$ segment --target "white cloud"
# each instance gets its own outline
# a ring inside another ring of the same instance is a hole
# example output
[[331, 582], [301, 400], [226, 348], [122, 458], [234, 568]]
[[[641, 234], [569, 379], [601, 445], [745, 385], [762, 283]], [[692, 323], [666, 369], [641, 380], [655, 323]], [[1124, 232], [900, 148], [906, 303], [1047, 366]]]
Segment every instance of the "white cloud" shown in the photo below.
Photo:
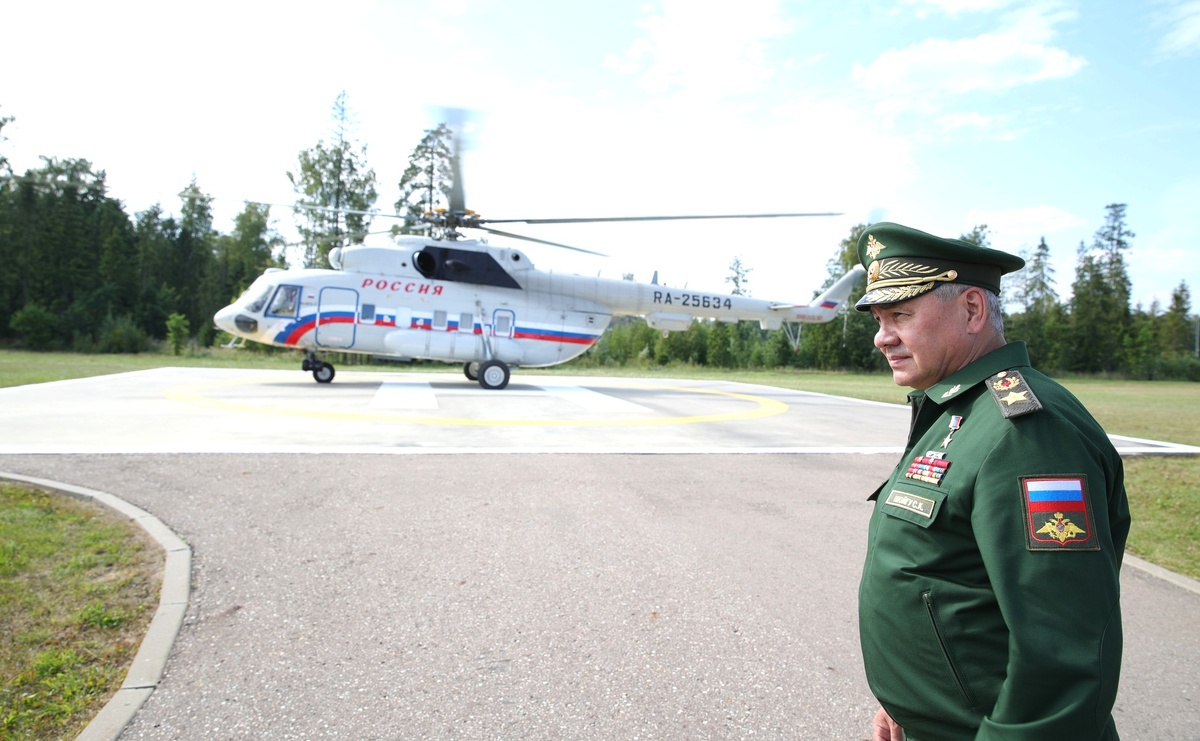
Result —
[[1013, 252], [1034, 248], [1043, 236], [1052, 245], [1055, 241], [1053, 237], [1066, 231], [1086, 227], [1085, 220], [1056, 206], [1046, 205], [1035, 205], [1008, 209], [973, 209], [967, 213], [967, 221], [972, 226], [986, 223], [992, 245], [998, 249]]
[[968, 12], [995, 11], [1011, 5], [1014, 0], [905, 0], [905, 4], [914, 6], [919, 17], [934, 12], [941, 12], [952, 16]]
[[[1128, 258], [1129, 274], [1135, 290], [1134, 302], [1141, 302], [1146, 309], [1156, 299], [1163, 308], [1169, 304], [1172, 291], [1182, 282], [1187, 283], [1192, 299], [1193, 314], [1200, 308], [1200, 277], [1195, 268], [1195, 252], [1191, 221], [1179, 216], [1193, 213], [1196, 202], [1200, 202], [1200, 177], [1190, 177], [1170, 184], [1157, 203], [1151, 204], [1148, 213], [1135, 214], [1137, 223], [1148, 221], [1159, 226], [1155, 228], [1145, 228], [1138, 226], [1134, 230], [1137, 234]], [[1143, 286], [1156, 286], [1155, 290], [1144, 290]]]
[[939, 129], [944, 132], [963, 131], [976, 131], [982, 136], [999, 141], [1011, 141], [1017, 137], [1011, 129], [1012, 118], [1006, 115], [987, 115], [974, 112], [946, 114], [937, 118]]
[[1064, 50], [1028, 41], [1013, 34], [984, 34], [973, 38], [957, 40], [929, 39], [902, 50], [889, 50], [868, 66], [856, 65], [853, 72], [855, 79], [868, 90], [898, 96], [937, 92], [960, 94], [983, 90], [1002, 90], [1040, 81], [1068, 77], [1080, 71], [1085, 61]]
[[1173, 0], [1160, 3], [1161, 9], [1155, 14], [1156, 25], [1167, 27], [1158, 47], [1158, 55], [1166, 57], [1191, 56], [1200, 51], [1200, 0]]
[[790, 24], [785, 20], [778, 0], [744, 0], [733, 13], [725, 1], [690, 2], [683, 0], [664, 0], [658, 13], [649, 7], [638, 25], [646, 34], [622, 54], [609, 57], [609, 67], [629, 75], [637, 75], [644, 89], [653, 94], [682, 92], [705, 97], [719, 97], [757, 91], [774, 76], [774, 68], [767, 54], [768, 41], [790, 33]]
[[[1060, 0], [1035, 0], [1029, 3], [1012, 0], [911, 0], [919, 16], [927, 16], [936, 10], [952, 16], [969, 12], [982, 13], [994, 28], [966, 38], [927, 38], [902, 48], [890, 49], [868, 64], [855, 64], [851, 76], [863, 89], [877, 97], [877, 110], [890, 117], [910, 112], [933, 117], [954, 104], [954, 99], [977, 92], [1001, 92], [1044, 81], [1071, 77], [1084, 67], [1085, 59], [1053, 44], [1059, 25], [1075, 20], [1077, 12]], [[980, 114], [948, 113], [941, 122], [950, 126], [977, 125], [986, 122]], [[990, 137], [1002, 140], [1014, 138], [1014, 132], [989, 133]], [[1000, 124], [1000, 119], [992, 117], [985, 120], [990, 125]]]

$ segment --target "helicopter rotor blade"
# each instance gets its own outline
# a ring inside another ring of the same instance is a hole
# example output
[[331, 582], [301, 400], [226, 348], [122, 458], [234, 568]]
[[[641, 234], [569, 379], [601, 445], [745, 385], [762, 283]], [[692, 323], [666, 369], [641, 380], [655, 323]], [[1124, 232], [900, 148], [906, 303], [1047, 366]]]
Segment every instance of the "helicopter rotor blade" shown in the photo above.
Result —
[[452, 213], [462, 213], [465, 209], [465, 194], [461, 176], [460, 155], [460, 151], [457, 138], [454, 141], [454, 149], [452, 155], [452, 179], [451, 190], [449, 196], [449, 211]]
[[689, 220], [742, 219], [765, 218], [825, 217], [840, 216], [841, 212], [809, 212], [801, 213], [739, 214], [701, 215], [647, 216], [610, 217], [559, 218], [541, 219], [480, 219], [480, 223], [518, 223], [541, 224], [590, 223], [615, 222], [631, 222]]
[[465, 122], [466, 112], [460, 109], [448, 108], [443, 110], [443, 118], [452, 134], [451, 141], [451, 188], [448, 198], [448, 211], [453, 214], [465, 212], [465, 192], [463, 184], [461, 167], [462, 131]]
[[329, 207], [312, 204], [282, 204], [248, 200], [244, 202], [251, 204], [276, 208], [280, 208], [292, 210], [305, 210], [332, 213], [361, 215], [375, 217], [406, 218], [402, 216], [381, 213], [376, 211], [361, 210]]
[[606, 254], [551, 241], [526, 236], [503, 231], [483, 226], [473, 227], [492, 234], [552, 246], [603, 257], [607, 257]]

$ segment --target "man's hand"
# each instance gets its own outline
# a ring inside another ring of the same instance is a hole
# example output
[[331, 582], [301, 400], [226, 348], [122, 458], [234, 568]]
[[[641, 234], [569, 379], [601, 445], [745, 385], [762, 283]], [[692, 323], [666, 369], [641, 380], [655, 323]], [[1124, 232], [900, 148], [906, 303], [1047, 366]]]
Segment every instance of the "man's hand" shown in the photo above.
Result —
[[904, 731], [888, 714], [881, 706], [874, 719], [872, 727], [873, 733], [870, 741], [904, 741], [905, 737]]

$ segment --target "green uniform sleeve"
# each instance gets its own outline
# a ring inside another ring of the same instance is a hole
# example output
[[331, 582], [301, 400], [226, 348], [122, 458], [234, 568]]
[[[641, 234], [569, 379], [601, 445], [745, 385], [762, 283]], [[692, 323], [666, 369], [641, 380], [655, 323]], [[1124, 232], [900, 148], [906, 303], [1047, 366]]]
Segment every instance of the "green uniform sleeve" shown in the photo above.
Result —
[[[978, 471], [971, 518], [981, 556], [1008, 632], [1008, 668], [997, 701], [978, 731], [977, 739], [1116, 739], [1110, 716], [1118, 682], [1122, 639], [1119, 605], [1119, 570], [1124, 530], [1115, 544], [1109, 506], [1110, 493], [1116, 488], [1123, 492], [1119, 458], [1062, 420], [1044, 412], [1015, 419]], [[1031, 503], [1030, 482], [1065, 482], [1069, 488], [1078, 485], [1088, 506], [1085, 517], [1038, 509]]]

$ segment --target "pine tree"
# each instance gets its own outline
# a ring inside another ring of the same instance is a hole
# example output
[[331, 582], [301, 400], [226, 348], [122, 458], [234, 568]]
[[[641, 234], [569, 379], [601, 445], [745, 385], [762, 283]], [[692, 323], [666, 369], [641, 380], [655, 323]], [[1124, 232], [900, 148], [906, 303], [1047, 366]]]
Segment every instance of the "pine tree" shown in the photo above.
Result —
[[1023, 254], [1027, 264], [1021, 271], [1006, 277], [1015, 303], [1021, 307], [1022, 311], [1010, 317], [1006, 323], [1006, 335], [1009, 340], [1021, 340], [1027, 343], [1031, 359], [1036, 366], [1047, 369], [1052, 367], [1053, 346], [1056, 344], [1050, 333], [1051, 326], [1059, 312], [1058, 296], [1053, 286], [1054, 268], [1050, 265], [1049, 248], [1043, 236], [1032, 254]]
[[1170, 306], [1161, 319], [1161, 329], [1159, 335], [1161, 353], [1167, 355], [1194, 355], [1197, 326], [1190, 316], [1190, 293], [1186, 283], [1182, 282], [1172, 293]]
[[349, 243], [363, 243], [371, 220], [369, 212], [377, 197], [375, 172], [366, 165], [367, 148], [365, 144], [356, 151], [351, 141], [352, 118], [346, 105], [346, 94], [343, 90], [336, 99], [333, 108], [334, 129], [333, 142], [327, 146], [322, 138], [313, 148], [300, 152], [297, 170], [286, 174], [298, 196], [295, 213], [297, 224], [304, 246], [304, 266], [327, 265], [327, 256], [331, 248]]
[[[398, 184], [400, 196], [394, 205], [397, 214], [407, 218], [403, 226], [393, 227], [393, 233], [423, 233], [425, 228], [417, 219], [440, 208], [448, 208], [454, 181], [453, 147], [453, 131], [443, 122], [435, 129], [426, 131], [425, 135], [410, 155], [409, 163]], [[432, 234], [437, 239], [445, 234]]]

